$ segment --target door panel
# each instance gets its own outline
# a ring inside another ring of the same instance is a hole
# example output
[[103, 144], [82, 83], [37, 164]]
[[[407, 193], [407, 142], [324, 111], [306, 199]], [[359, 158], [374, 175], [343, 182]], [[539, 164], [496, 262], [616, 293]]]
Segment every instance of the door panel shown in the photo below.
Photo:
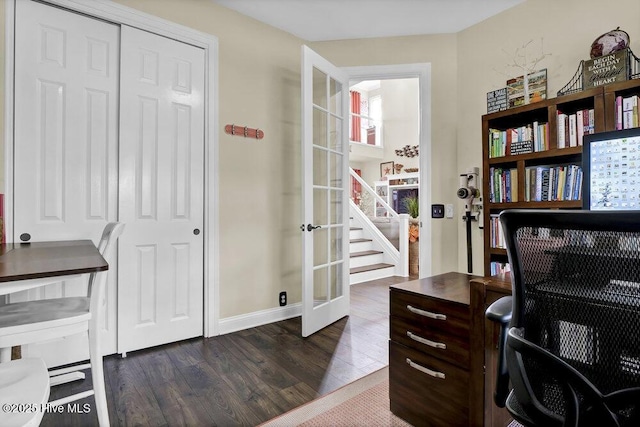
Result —
[[349, 314], [348, 265], [347, 249], [348, 223], [348, 194], [344, 186], [348, 172], [347, 113], [348, 80], [346, 74], [303, 45], [302, 93], [303, 97], [303, 133], [302, 145], [304, 173], [303, 181], [303, 244], [304, 248], [303, 265], [303, 302], [302, 335], [307, 336]]
[[118, 353], [203, 335], [203, 247], [204, 123], [204, 50], [189, 45], [124, 26], [122, 26], [120, 161], [120, 218], [128, 224], [127, 232], [120, 239]]
[[[93, 239], [97, 244], [106, 223], [117, 219], [117, 128], [119, 27], [108, 23], [39, 3], [25, 0], [16, 2], [15, 41], [15, 135], [14, 158], [14, 235], [7, 238], [18, 242], [22, 233], [29, 233], [31, 241]], [[30, 346], [25, 353], [44, 356], [49, 366], [76, 361], [88, 357], [86, 343], [64, 340], [44, 346]], [[86, 278], [12, 295], [11, 301], [86, 294]], [[117, 265], [111, 265], [108, 283], [107, 311], [103, 347], [106, 352], [115, 352], [115, 302]]]

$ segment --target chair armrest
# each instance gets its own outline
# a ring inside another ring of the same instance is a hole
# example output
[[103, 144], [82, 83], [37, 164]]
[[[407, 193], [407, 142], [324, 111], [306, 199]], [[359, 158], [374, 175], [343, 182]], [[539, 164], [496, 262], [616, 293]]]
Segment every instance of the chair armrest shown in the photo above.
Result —
[[487, 309], [485, 313], [486, 316], [489, 320], [500, 323], [503, 327], [507, 325], [511, 320], [512, 314], [512, 296], [506, 296], [499, 299], [490, 305]]
[[509, 392], [509, 376], [507, 368], [505, 349], [508, 329], [508, 325], [512, 317], [512, 296], [505, 296], [491, 304], [487, 309], [485, 315], [488, 320], [499, 323], [501, 327], [498, 345], [498, 357], [496, 373], [496, 380], [494, 394], [494, 403], [501, 408], [505, 407], [506, 402]]

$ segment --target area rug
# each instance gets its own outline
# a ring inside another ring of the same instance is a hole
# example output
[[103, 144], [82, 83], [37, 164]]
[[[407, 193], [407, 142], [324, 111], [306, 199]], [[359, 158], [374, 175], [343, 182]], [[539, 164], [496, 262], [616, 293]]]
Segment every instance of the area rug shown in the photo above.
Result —
[[389, 397], [388, 366], [343, 387], [329, 394], [279, 416], [261, 425], [263, 427], [285, 427], [294, 426], [315, 427], [338, 426], [380, 426], [409, 427], [412, 426], [390, 412]]

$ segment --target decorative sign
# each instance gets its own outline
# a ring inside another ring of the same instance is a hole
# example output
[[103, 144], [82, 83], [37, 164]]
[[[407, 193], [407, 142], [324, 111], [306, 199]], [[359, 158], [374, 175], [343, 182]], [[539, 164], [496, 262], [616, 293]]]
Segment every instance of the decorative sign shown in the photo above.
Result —
[[624, 81], [628, 79], [628, 48], [620, 51], [596, 58], [584, 61], [583, 84], [583, 89], [591, 88], [620, 81]]
[[[523, 75], [509, 80], [507, 82], [508, 107], [511, 108], [539, 101], [546, 99], [547, 79], [547, 70], [543, 69], [529, 74], [526, 83]], [[525, 90], [525, 83], [527, 84], [528, 88], [529, 98], [526, 103], [524, 98]]]
[[487, 114], [495, 112], [502, 111], [507, 109], [507, 87], [492, 91], [487, 93]]

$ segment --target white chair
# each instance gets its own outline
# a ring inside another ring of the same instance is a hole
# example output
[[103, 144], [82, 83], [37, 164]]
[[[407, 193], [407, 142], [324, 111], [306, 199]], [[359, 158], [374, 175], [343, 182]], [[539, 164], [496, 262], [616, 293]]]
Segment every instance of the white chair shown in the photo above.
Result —
[[[88, 333], [90, 363], [52, 371], [50, 373], [52, 386], [67, 382], [71, 379], [84, 378], [84, 374], [73, 376], [79, 371], [90, 367], [93, 381], [93, 389], [51, 402], [52, 405], [64, 404], [94, 395], [98, 419], [101, 426], [109, 426], [109, 421], [104, 380], [103, 363], [100, 342], [100, 333], [106, 299], [106, 281], [108, 271], [91, 273], [88, 284], [88, 295], [84, 297], [75, 297], [48, 299], [8, 304], [0, 307], [0, 357], [1, 365], [10, 359], [11, 347], [29, 344], [68, 336], [84, 332]], [[104, 229], [98, 249], [108, 263], [113, 264], [113, 246], [125, 227], [122, 223], [108, 223]]]
[[0, 410], [0, 425], [5, 427], [22, 426], [39, 426], [45, 411], [44, 405], [48, 402], [50, 390], [50, 381], [47, 369], [42, 359], [36, 358], [26, 358], [0, 364], [0, 402], [3, 406]]

